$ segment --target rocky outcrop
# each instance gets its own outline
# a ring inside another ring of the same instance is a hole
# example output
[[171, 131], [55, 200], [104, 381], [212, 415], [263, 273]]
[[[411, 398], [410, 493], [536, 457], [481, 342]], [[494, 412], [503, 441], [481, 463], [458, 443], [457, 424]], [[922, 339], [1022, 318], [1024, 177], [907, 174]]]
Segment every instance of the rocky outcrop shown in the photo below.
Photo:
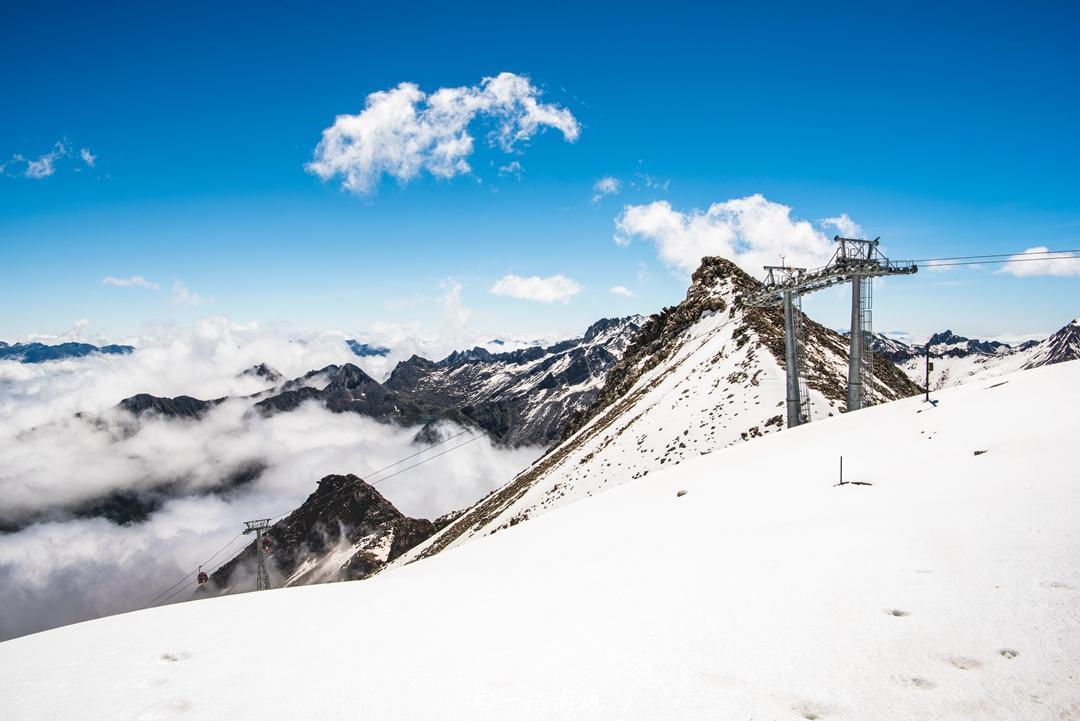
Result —
[[[328, 475], [319, 481], [316, 489], [298, 509], [275, 523], [265, 535], [271, 545], [265, 561], [273, 583], [277, 587], [363, 579], [373, 574], [436, 532], [436, 525], [429, 520], [406, 517], [373, 487], [357, 476], [350, 475]], [[215, 595], [253, 590], [256, 549], [253, 542], [211, 575], [209, 583], [200, 588], [197, 595]]]

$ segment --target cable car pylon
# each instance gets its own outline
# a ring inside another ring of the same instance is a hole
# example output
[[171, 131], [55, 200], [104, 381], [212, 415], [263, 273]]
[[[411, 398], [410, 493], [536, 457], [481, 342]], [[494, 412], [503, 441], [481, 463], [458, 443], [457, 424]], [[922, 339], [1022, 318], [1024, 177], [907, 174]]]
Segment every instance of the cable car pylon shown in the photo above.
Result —
[[265, 555], [270, 547], [269, 538], [263, 539], [263, 532], [270, 529], [270, 518], [249, 521], [245, 522], [244, 534], [255, 533], [255, 552], [257, 565], [256, 576], [256, 591], [270, 590], [270, 582], [265, 563]]
[[800, 331], [801, 318], [797, 307], [800, 297], [847, 281], [852, 282], [852, 301], [847, 403], [847, 411], [856, 410], [870, 404], [873, 396], [872, 357], [870, 350], [871, 321], [870, 288], [872, 277], [915, 274], [919, 268], [914, 262], [893, 262], [878, 251], [880, 237], [872, 240], [835, 237], [837, 249], [826, 266], [812, 270], [782, 266], [764, 266], [766, 274], [762, 287], [744, 298], [744, 305], [750, 307], [785, 306], [785, 359], [787, 382], [787, 426], [793, 427], [809, 420], [800, 391]]

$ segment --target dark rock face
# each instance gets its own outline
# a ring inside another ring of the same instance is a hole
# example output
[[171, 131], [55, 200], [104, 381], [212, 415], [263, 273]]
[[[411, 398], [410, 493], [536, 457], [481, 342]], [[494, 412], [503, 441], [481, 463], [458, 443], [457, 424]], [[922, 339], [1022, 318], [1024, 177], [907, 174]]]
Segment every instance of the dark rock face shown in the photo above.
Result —
[[126, 410], [137, 416], [154, 415], [167, 418], [178, 418], [201, 419], [212, 408], [226, 399], [222, 398], [211, 400], [202, 400], [188, 396], [178, 396], [174, 398], [157, 397], [147, 394], [139, 394], [120, 401], [117, 405], [121, 409]]
[[[316, 489], [299, 508], [273, 525], [265, 535], [273, 546], [265, 561], [275, 586], [287, 586], [361, 579], [374, 574], [401, 555], [435, 533], [437, 527], [431, 521], [407, 517], [370, 485], [356, 475], [328, 475], [320, 480]], [[214, 595], [252, 590], [256, 550], [253, 542], [242, 551], [212, 574], [209, 582], [196, 595]]]
[[361, 342], [350, 338], [346, 343], [352, 352], [359, 357], [385, 357], [390, 353], [390, 349], [385, 347]]
[[243, 377], [253, 377], [262, 379], [269, 383], [274, 384], [280, 383], [284, 378], [281, 373], [264, 363], [260, 363], [247, 369], [239, 375]]
[[53, 345], [48, 345], [40, 343], [17, 344], [9, 344], [0, 342], [0, 359], [6, 359], [26, 363], [40, 363], [54, 360], [83, 357], [93, 354], [122, 355], [131, 353], [135, 350], [132, 346], [120, 345], [107, 345], [99, 347], [90, 344], [70, 342]]
[[1080, 359], [1080, 319], [1075, 319], [1042, 342], [1038, 344], [1039, 348], [1034, 352], [1034, 357], [1023, 366], [1026, 369]]
[[[460, 422], [467, 420], [446, 404], [415, 397], [406, 392], [400, 392], [380, 383], [352, 363], [341, 366], [332, 365], [285, 384], [282, 392], [254, 403], [255, 410], [265, 416], [280, 412], [293, 411], [306, 401], [316, 401], [334, 413], [352, 412], [368, 416], [377, 420], [408, 425], [424, 424], [441, 417]], [[318, 387], [319, 382], [325, 382], [322, 388]], [[309, 381], [316, 385], [305, 385]]]
[[607, 372], [617, 362], [644, 320], [640, 315], [602, 320], [590, 326], [582, 338], [568, 340], [546, 347], [537, 346], [501, 353], [492, 353], [482, 348], [452, 353], [441, 361], [435, 362], [414, 356], [396, 367], [384, 386], [429, 407], [452, 408], [508, 446], [549, 445], [557, 440], [569, 418], [592, 403]]

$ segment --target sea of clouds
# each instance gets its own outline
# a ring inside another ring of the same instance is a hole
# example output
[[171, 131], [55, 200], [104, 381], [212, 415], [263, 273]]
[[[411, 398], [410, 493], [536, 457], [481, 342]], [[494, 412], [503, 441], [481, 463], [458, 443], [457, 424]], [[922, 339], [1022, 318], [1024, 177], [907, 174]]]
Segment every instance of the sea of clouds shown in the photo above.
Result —
[[[267, 363], [289, 379], [333, 363], [355, 362], [380, 380], [398, 359], [417, 351], [448, 350], [399, 340], [390, 357], [356, 358], [349, 351], [341, 334], [329, 333], [299, 337], [211, 317], [190, 328], [162, 328], [131, 341], [138, 351], [128, 356], [99, 356], [37, 364], [0, 361], [0, 523], [21, 528], [0, 536], [0, 640], [138, 607], [188, 572], [239, 532], [244, 520], [274, 516], [297, 507], [314, 489], [319, 478], [330, 473], [368, 475], [424, 448], [413, 439], [418, 429], [382, 424], [355, 414], [333, 414], [314, 403], [266, 419], [249, 411], [252, 402], [239, 397], [265, 390], [267, 382], [241, 373], [257, 363]], [[406, 515], [432, 518], [466, 506], [507, 481], [537, 456], [538, 449], [497, 449], [485, 438], [379, 483], [376, 487]], [[62, 511], [117, 492], [143, 491], [169, 485], [169, 499], [144, 522], [120, 526], [100, 518], [74, 519]], [[232, 397], [199, 420], [135, 420], [115, 407], [119, 400], [141, 392], [159, 396]], [[253, 466], [264, 469], [255, 480], [224, 493], [212, 492], [223, 479]], [[395, 472], [426, 458], [422, 455], [393, 468]], [[429, 456], [457, 444], [452, 441], [429, 452]]]

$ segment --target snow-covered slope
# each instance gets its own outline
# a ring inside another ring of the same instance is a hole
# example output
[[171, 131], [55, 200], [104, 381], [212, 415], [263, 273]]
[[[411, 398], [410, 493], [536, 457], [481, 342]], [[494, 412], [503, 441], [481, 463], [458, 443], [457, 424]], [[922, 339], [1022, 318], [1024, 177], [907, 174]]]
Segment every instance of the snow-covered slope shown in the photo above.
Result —
[[[1059, 721], [1080, 719], [1080, 476], [1074, 460], [1075, 409], [1080, 401], [1080, 364], [1073, 361], [943, 391], [934, 406], [912, 398], [829, 419], [696, 458], [493, 535], [365, 581], [287, 589], [193, 602], [94, 621], [0, 643], [0, 705], [5, 719], [534, 719], [812, 719], [833, 720], [960, 719]], [[842, 454], [846, 479], [871, 484], [835, 486]]]
[[[693, 458], [783, 428], [786, 391], [783, 358], [783, 314], [781, 308], [743, 308], [742, 298], [761, 284], [725, 258], [704, 258], [682, 303], [651, 318], [610, 373], [596, 403], [568, 426], [563, 442], [498, 491], [486, 497], [439, 534], [401, 558], [398, 564], [437, 552], [475, 536], [491, 533], [518, 523], [541, 512]], [[806, 359], [801, 372], [808, 380], [811, 415], [816, 420], [836, 414], [845, 408], [848, 348], [846, 338], [806, 318]], [[877, 358], [874, 392], [878, 402], [916, 394], [921, 390], [891, 363]]]

